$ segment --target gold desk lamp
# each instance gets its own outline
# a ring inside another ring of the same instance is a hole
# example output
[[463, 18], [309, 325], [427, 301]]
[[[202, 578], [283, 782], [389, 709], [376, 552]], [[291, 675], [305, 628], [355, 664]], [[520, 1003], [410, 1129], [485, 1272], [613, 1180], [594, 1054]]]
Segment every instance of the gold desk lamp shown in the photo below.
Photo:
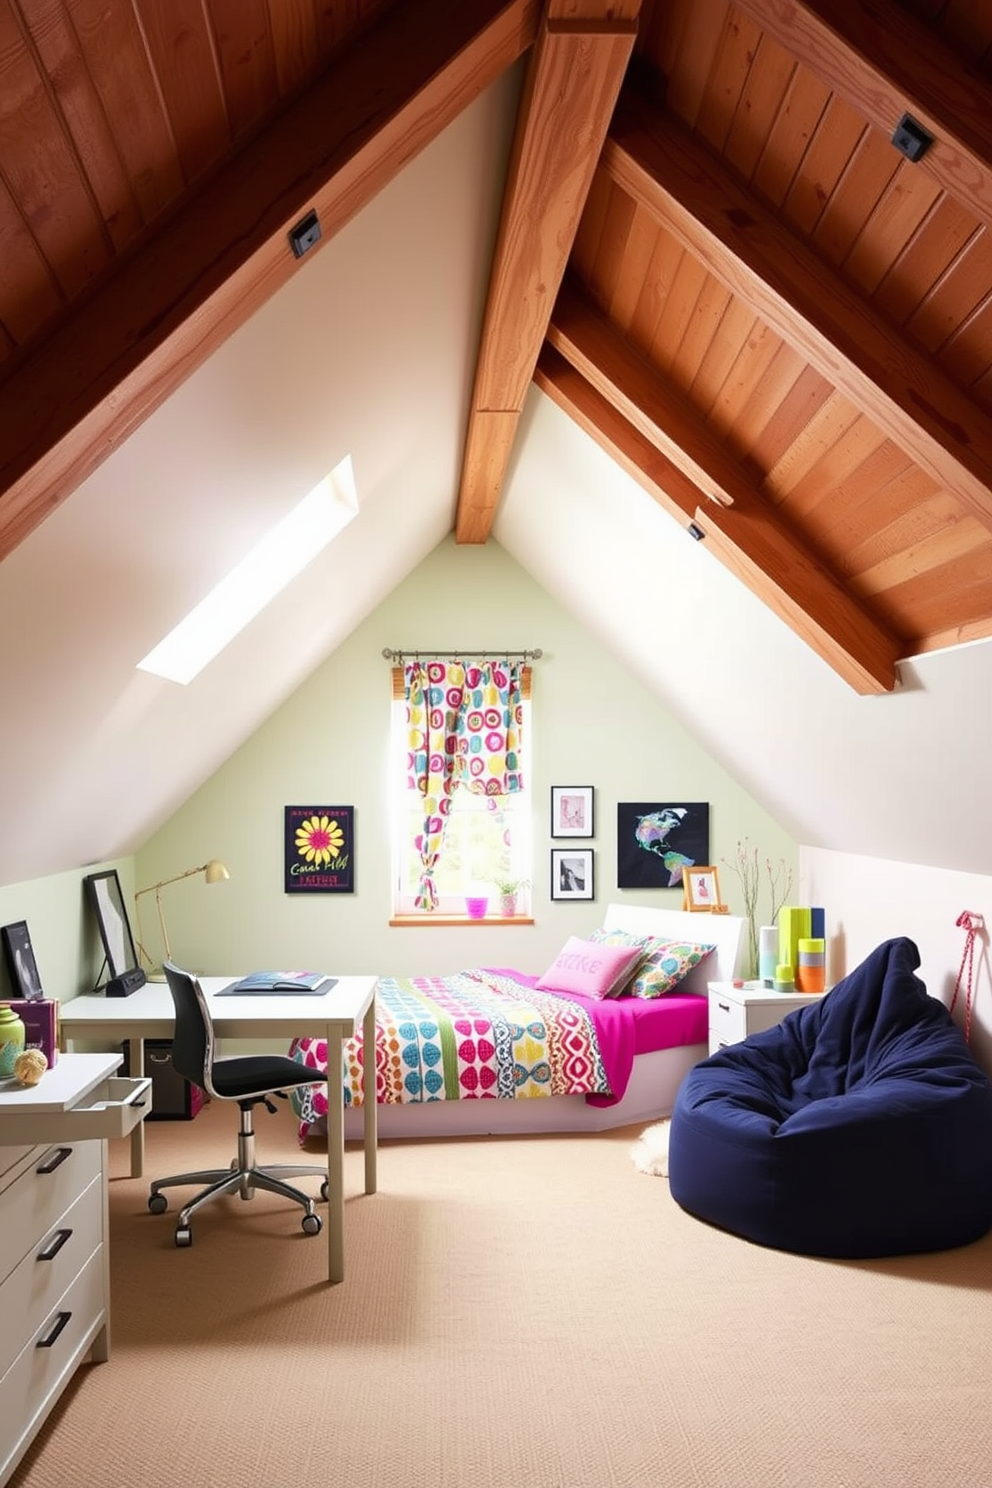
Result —
[[[189, 868], [183, 872], [137, 891], [135, 895], [135, 901], [139, 962], [142, 957], [152, 968], [154, 963], [143, 943], [140, 900], [145, 894], [154, 893], [164, 952], [164, 960], [173, 960], [160, 892], [169, 885], [199, 874], [204, 874], [208, 885], [230, 879], [229, 871], [223, 861], [212, 859], [205, 864]], [[157, 982], [165, 980], [164, 970], [160, 967], [149, 971], [147, 980]]]

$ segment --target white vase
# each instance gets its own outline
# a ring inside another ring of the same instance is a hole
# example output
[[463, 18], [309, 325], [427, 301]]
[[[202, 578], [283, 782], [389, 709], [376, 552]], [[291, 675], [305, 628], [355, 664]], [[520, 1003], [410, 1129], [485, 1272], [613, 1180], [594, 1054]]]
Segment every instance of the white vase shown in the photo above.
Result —
[[776, 925], [759, 927], [758, 970], [759, 978], [770, 985], [774, 980], [779, 957], [779, 930]]

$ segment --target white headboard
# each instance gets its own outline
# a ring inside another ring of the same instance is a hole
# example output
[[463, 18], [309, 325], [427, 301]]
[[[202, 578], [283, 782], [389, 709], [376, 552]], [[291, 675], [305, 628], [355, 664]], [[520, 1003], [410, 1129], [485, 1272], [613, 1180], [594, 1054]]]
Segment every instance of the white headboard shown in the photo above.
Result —
[[730, 981], [738, 976], [743, 950], [745, 921], [741, 918], [722, 914], [696, 913], [615, 903], [607, 906], [604, 925], [608, 929], [621, 929], [637, 935], [655, 935], [675, 940], [714, 944], [716, 949], [681, 981], [677, 990], [705, 994], [709, 981]]

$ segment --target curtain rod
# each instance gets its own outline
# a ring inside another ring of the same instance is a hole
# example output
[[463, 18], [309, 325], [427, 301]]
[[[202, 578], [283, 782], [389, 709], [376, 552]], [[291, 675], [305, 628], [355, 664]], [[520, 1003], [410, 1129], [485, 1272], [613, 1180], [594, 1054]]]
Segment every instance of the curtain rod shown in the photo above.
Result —
[[[470, 648], [443, 648], [451, 657], [460, 658], [466, 656], [479, 659], [507, 659], [513, 657], [540, 659], [543, 654], [542, 649], [489, 651]], [[433, 659], [438, 655], [438, 651], [406, 651], [383, 648], [382, 653], [383, 658], [389, 661], [401, 663], [407, 658], [419, 659], [426, 657]]]

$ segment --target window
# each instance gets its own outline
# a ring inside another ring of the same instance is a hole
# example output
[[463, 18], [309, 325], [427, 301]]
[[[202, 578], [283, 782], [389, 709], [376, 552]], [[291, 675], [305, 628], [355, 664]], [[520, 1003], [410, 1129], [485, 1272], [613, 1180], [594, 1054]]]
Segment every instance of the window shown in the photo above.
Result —
[[[393, 914], [424, 918], [465, 916], [467, 897], [486, 897], [489, 902], [487, 914], [499, 915], [500, 883], [529, 881], [531, 874], [531, 803], [525, 757], [530, 727], [529, 677], [526, 691], [516, 710], [519, 729], [519, 746], [513, 753], [512, 789], [501, 795], [476, 793], [457, 781], [461, 769], [456, 765], [438, 816], [428, 818], [423, 790], [416, 777], [416, 748], [425, 742], [417, 726], [412, 725], [408, 699], [410, 680], [404, 685], [402, 668], [394, 669], [390, 766], [392, 782]], [[464, 739], [457, 745], [449, 716], [446, 728], [441, 729], [444, 749], [462, 757], [459, 764], [471, 757], [471, 748]], [[428, 820], [437, 828], [443, 815], [443, 827], [435, 841], [437, 859], [425, 850], [425, 826]], [[431, 880], [436, 902], [433, 908], [427, 907], [423, 890], [425, 870]], [[419, 761], [423, 766], [427, 753], [421, 750]]]
[[183, 620], [137, 664], [139, 669], [184, 685], [193, 680], [267, 604], [289, 584], [358, 513], [358, 501], [350, 455], [346, 458], [247, 554]]

